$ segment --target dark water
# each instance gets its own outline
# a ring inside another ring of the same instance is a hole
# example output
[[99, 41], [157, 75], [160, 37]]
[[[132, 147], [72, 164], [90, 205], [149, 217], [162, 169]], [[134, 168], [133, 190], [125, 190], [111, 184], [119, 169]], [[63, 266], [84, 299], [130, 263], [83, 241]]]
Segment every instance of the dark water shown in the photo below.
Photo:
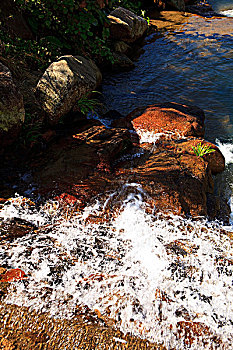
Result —
[[149, 40], [144, 47], [145, 51], [136, 63], [136, 68], [132, 71], [114, 75], [106, 79], [103, 92], [106, 97], [106, 102], [109, 107], [117, 110], [125, 115], [138, 106], [167, 101], [172, 101], [197, 105], [206, 111], [206, 137], [211, 141], [215, 142], [216, 138], [225, 141], [231, 141], [233, 133], [233, 105], [232, 101], [233, 91], [233, 18], [205, 19], [195, 16], [188, 19], [186, 24], [182, 25], [179, 29], [158, 37], [154, 40]]

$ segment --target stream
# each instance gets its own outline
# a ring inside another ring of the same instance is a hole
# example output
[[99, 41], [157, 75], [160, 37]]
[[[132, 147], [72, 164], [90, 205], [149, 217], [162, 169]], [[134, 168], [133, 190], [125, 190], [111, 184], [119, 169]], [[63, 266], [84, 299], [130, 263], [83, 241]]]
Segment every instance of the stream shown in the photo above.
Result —
[[[24, 197], [34, 200], [31, 192], [18, 193], [1, 207], [0, 216], [7, 226], [12, 218], [26, 221], [34, 227], [29, 234], [10, 241], [3, 239], [0, 244], [0, 265], [7, 269], [20, 268], [28, 275], [27, 279], [11, 284], [3, 303], [28, 307], [39, 312], [47, 312], [53, 317], [59, 319], [73, 319], [78, 305], [85, 306], [107, 318], [121, 331], [162, 345], [171, 350], [232, 349], [233, 325], [233, 239], [232, 217], [227, 227], [219, 222], [210, 222], [205, 218], [193, 220], [170, 215], [166, 217], [153, 213], [148, 206], [148, 195], [138, 183], [126, 183], [114, 192], [101, 194], [81, 212], [62, 215], [58, 203], [52, 199], [38, 206]], [[114, 74], [106, 77], [103, 83], [104, 102], [109, 109], [114, 109], [125, 115], [139, 106], [168, 101], [197, 105], [206, 111], [206, 139], [218, 145], [226, 159], [226, 171], [216, 177], [216, 191], [232, 202], [231, 190], [233, 186], [233, 106], [232, 102], [233, 88], [233, 17], [206, 19], [192, 15], [178, 28], [162, 34], [153, 34], [145, 40], [144, 52], [139, 58], [133, 71]], [[232, 16], [230, 2], [213, 0], [212, 3], [216, 10]], [[31, 188], [30, 177], [25, 174], [23, 180]], [[58, 349], [74, 349], [77, 347], [68, 347], [58, 344]], [[90, 221], [90, 216], [100, 220]], [[102, 220], [108, 208], [108, 215]]]

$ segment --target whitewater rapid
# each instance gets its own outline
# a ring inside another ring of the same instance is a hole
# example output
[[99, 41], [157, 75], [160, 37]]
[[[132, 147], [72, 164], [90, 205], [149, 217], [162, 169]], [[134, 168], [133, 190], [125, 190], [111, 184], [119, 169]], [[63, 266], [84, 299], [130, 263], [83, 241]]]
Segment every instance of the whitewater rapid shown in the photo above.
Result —
[[[58, 203], [50, 201], [39, 207], [27, 202], [21, 195], [11, 199], [0, 210], [0, 216], [6, 223], [15, 218], [26, 220], [36, 227], [32, 232], [11, 242], [2, 241], [0, 247], [0, 265], [9, 268], [21, 268], [29, 278], [12, 284], [5, 301], [7, 303], [28, 306], [41, 312], [49, 312], [52, 316], [60, 318], [72, 318], [78, 305], [86, 305], [91, 309], [112, 320], [122, 330], [158, 343], [162, 343], [168, 348], [183, 349], [185, 332], [181, 333], [178, 326], [184, 322], [194, 322], [208, 327], [207, 335], [198, 336], [192, 344], [188, 344], [186, 348], [198, 350], [211, 348], [214, 339], [219, 338], [224, 345], [220, 349], [231, 349], [233, 330], [233, 308], [232, 263], [233, 259], [232, 226], [223, 226], [218, 222], [210, 222], [206, 219], [196, 220], [174, 216], [155, 215], [147, 203], [149, 198], [140, 185], [135, 183], [129, 183], [122, 186], [118, 191], [101, 195], [81, 212], [62, 215]], [[227, 167], [231, 164], [233, 157], [233, 146], [218, 142], [219, 147], [227, 157]]]
[[220, 11], [220, 15], [221, 14], [228, 17], [233, 17], [233, 9], [228, 9], [230, 10], [224, 10]]

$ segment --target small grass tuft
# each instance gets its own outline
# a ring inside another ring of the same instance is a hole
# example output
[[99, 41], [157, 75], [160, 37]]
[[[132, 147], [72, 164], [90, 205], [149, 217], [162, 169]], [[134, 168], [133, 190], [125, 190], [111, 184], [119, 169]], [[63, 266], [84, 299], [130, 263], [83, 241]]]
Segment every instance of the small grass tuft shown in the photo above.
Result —
[[202, 144], [201, 142], [196, 145], [198, 146], [192, 146], [192, 148], [196, 156], [201, 157], [202, 157], [206, 154], [208, 154], [216, 151], [210, 147], [212, 146], [206, 144]]

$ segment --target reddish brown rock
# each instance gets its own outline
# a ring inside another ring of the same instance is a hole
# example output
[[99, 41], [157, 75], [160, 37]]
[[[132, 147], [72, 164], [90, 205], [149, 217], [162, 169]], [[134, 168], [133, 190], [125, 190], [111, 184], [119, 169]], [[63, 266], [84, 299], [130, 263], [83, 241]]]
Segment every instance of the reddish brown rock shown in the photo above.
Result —
[[210, 170], [213, 175], [223, 172], [225, 168], [225, 159], [218, 147], [215, 145], [202, 139], [192, 139], [194, 140], [189, 140], [178, 145], [177, 152], [180, 153], [194, 155], [195, 153], [193, 148], [198, 148], [196, 147], [200, 144], [204, 146], [205, 145], [209, 146], [210, 148], [214, 150], [215, 151], [204, 155], [202, 159], [207, 162]]
[[[0, 223], [1, 241], [2, 240], [12, 241], [17, 238], [22, 237], [32, 232], [35, 228], [34, 226], [25, 220], [18, 218], [13, 218], [10, 220], [5, 220]], [[24, 206], [23, 202], [22, 204], [22, 208]]]
[[58, 194], [60, 200], [63, 192], [64, 201], [69, 202], [80, 203], [80, 201], [86, 205], [91, 196], [98, 195], [98, 191], [102, 192], [106, 185], [110, 180], [105, 179], [113, 172], [112, 164], [114, 160], [118, 155], [132, 147], [131, 135], [129, 131], [125, 129], [116, 128], [112, 129], [108, 129], [103, 126], [94, 126], [84, 131], [65, 138], [57, 143], [52, 145], [44, 156], [44, 159], [37, 164], [34, 175], [41, 185], [40, 191], [50, 192], [54, 191]]
[[[58, 194], [59, 202], [63, 201], [65, 206], [72, 206], [72, 210], [83, 207], [101, 192], [115, 191], [125, 183], [139, 183], [145, 191], [150, 208], [158, 212], [169, 214], [186, 215], [196, 217], [210, 215], [211, 219], [220, 212], [217, 197], [213, 196], [213, 183], [212, 174], [220, 172], [224, 169], [224, 158], [216, 146], [208, 143], [216, 151], [199, 158], [194, 152], [193, 148], [200, 142], [207, 143], [203, 139], [194, 137], [198, 134], [204, 134], [204, 114], [199, 108], [171, 103], [166, 103], [134, 111], [126, 120], [126, 123], [119, 123], [132, 130], [120, 128], [107, 129], [102, 125], [93, 126], [84, 131], [68, 137], [51, 146], [44, 157], [43, 163], [38, 164], [35, 174], [45, 191], [54, 191]], [[132, 128], [131, 119], [136, 129], [139, 122], [145, 129], [157, 132], [174, 132], [173, 137], [159, 139], [155, 145], [146, 143], [139, 145]], [[117, 214], [118, 206], [113, 210], [114, 203], [110, 204], [111, 208], [106, 208], [106, 215], [112, 210]], [[216, 209], [211, 212], [207, 209], [209, 202]], [[190, 137], [190, 139], [177, 137], [178, 133]], [[147, 110], [152, 111], [152, 118], [148, 117]], [[128, 152], [128, 157], [118, 158]], [[144, 119], [141, 110], [146, 111]]]
[[[164, 346], [155, 343], [151, 343], [147, 340], [127, 334], [123, 334], [120, 330], [116, 328], [115, 324], [105, 317], [99, 321], [95, 312], [90, 310], [87, 306], [79, 305], [76, 306], [75, 316], [71, 320], [54, 318], [50, 314], [36, 310], [32, 310], [27, 307], [7, 304], [0, 304], [0, 311], [1, 315], [0, 322], [1, 331], [0, 338], [0, 350], [37, 350], [41, 349], [54, 350], [60, 350], [64, 348], [64, 340], [67, 349], [97, 349], [108, 350], [112, 348], [118, 349], [137, 350], [167, 350]], [[126, 342], [122, 344], [117, 341], [118, 339]]]
[[[119, 163], [118, 175], [130, 182], [135, 182], [140, 183], [153, 200], [156, 212], [161, 212], [169, 214], [172, 213], [180, 215], [190, 215], [194, 217], [210, 215], [211, 219], [222, 216], [219, 204], [219, 198], [213, 195], [214, 186], [212, 174], [224, 170], [224, 158], [216, 146], [209, 143], [216, 151], [203, 157], [196, 156], [192, 148], [200, 142], [200, 139], [196, 139], [192, 138], [191, 140], [186, 139], [180, 140], [160, 140], [156, 142], [155, 146], [143, 143], [140, 148], [144, 150], [143, 156], [130, 161], [130, 166], [127, 161]], [[229, 217], [229, 210], [224, 210], [224, 221]], [[215, 208], [214, 212], [208, 209], [209, 205]], [[139, 148], [136, 152], [141, 152]], [[211, 159], [214, 154], [215, 158]]]
[[0, 342], [1, 348], [3, 350], [14, 350], [15, 348], [15, 347], [12, 341], [9, 340], [5, 338], [0, 338]]
[[[96, 2], [99, 6], [101, 9], [105, 7], [107, 4], [108, 6], [108, 0], [96, 0]], [[85, 8], [87, 6], [87, 2], [86, 0], [82, 0], [80, 4], [79, 5], [80, 8]]]
[[127, 116], [127, 120], [132, 120], [133, 125], [136, 131], [140, 130], [143, 131], [147, 131], [155, 133], [163, 133], [170, 138], [175, 139], [178, 137], [197, 136], [195, 137], [204, 136], [204, 112], [197, 107], [190, 106], [173, 103], [164, 103], [162, 104], [156, 104], [149, 106], [136, 109]]
[[6, 198], [0, 198], [0, 205], [2, 205], [8, 200]]
[[20, 269], [16, 268], [17, 269], [11, 269], [7, 271], [4, 273], [0, 282], [13, 282], [25, 279], [26, 277], [27, 279], [25, 272]]
[[176, 142], [164, 143], [161, 142], [151, 153], [147, 153], [138, 160], [136, 164], [129, 169], [121, 170], [122, 176], [126, 176], [129, 181], [140, 183], [147, 192], [153, 198], [156, 211], [166, 213], [173, 213], [179, 215], [207, 216], [207, 205], [206, 192], [213, 192], [213, 184], [211, 174], [209, 170], [208, 165], [202, 158], [191, 155], [181, 155], [176, 152]]
[[[214, 187], [212, 175], [223, 171], [225, 167], [225, 161], [223, 156], [217, 146], [203, 140], [204, 130], [204, 114], [202, 110], [196, 107], [172, 103], [165, 103], [161, 104], [157, 104], [146, 107], [138, 108], [128, 115], [126, 119], [133, 124], [134, 129], [140, 134], [143, 132], [160, 133], [160, 138], [155, 142], [155, 148], [143, 142], [142, 147], [146, 152], [142, 158], [130, 169], [121, 170], [121, 174], [127, 173], [128, 178], [132, 176], [133, 181], [141, 183], [146, 190], [153, 198], [156, 210], [167, 213], [174, 213], [180, 215], [190, 215], [195, 217], [202, 216], [206, 216], [211, 213], [208, 209], [209, 199]], [[194, 149], [200, 143], [208, 146], [215, 151], [201, 157], [196, 155]], [[216, 214], [221, 212], [218, 208], [218, 198], [212, 196], [212, 207], [214, 199], [216, 201], [215, 210]]]
[[1, 267], [0, 268], [0, 275], [1, 275], [7, 270], [5, 268]]
[[77, 200], [77, 198], [76, 197], [66, 193], [62, 193], [62, 194], [54, 199], [58, 200], [60, 202], [64, 203], [63, 204], [64, 206], [64, 204], [68, 206], [74, 206], [76, 204]]
[[97, 0], [97, 2], [101, 9], [105, 7], [107, 4], [108, 6], [108, 0]]

